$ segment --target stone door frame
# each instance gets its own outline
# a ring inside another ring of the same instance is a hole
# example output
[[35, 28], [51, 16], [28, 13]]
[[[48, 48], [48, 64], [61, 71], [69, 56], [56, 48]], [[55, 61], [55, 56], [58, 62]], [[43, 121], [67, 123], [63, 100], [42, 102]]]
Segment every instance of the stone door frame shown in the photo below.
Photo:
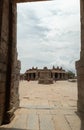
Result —
[[[15, 56], [17, 52], [16, 34], [17, 30], [16, 26], [17, 24], [17, 9], [16, 4], [19, 2], [28, 2], [28, 0], [0, 0], [0, 100], [0, 125], [4, 122], [10, 122], [14, 115], [13, 97], [12, 94], [14, 87], [14, 78], [15, 60]], [[78, 111], [84, 113], [84, 36], [83, 38], [84, 32], [84, 0], [80, 0], [81, 16], [81, 45], [80, 60], [76, 62], [77, 75], [78, 85]], [[40, 1], [38, 0], [32, 0], [35, 1]]]

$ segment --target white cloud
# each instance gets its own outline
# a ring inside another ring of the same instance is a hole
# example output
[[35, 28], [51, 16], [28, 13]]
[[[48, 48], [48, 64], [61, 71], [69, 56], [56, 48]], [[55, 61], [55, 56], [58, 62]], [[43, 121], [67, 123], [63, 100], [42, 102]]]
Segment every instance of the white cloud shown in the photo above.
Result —
[[43, 67], [46, 66], [50, 67], [54, 65], [58, 66], [62, 66], [66, 69], [69, 69], [75, 71], [75, 61], [79, 59], [80, 45], [80, 15], [79, 0], [69, 0], [71, 1], [63, 0], [54, 0], [56, 1], [39, 2], [22, 4], [18, 4], [18, 26], [17, 24], [18, 32], [17, 38], [18, 45], [19, 59], [21, 60], [22, 64], [22, 70], [20, 71], [24, 72], [29, 68], [33, 66]]

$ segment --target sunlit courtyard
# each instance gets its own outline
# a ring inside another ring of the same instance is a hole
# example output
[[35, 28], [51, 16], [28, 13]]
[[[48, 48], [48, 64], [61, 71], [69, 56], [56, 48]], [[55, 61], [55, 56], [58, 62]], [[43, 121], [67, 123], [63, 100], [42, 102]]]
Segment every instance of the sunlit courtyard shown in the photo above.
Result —
[[8, 125], [4, 126], [1, 127], [3, 127], [2, 129], [4, 130], [5, 128], [17, 130], [57, 130], [80, 130], [80, 120], [78, 116], [77, 115], [77, 82], [61, 81], [57, 81], [53, 83], [55, 84], [48, 85], [38, 84], [38, 81], [20, 81], [19, 90], [19, 94], [20, 104], [19, 108], [15, 113], [15, 117], [13, 121]]

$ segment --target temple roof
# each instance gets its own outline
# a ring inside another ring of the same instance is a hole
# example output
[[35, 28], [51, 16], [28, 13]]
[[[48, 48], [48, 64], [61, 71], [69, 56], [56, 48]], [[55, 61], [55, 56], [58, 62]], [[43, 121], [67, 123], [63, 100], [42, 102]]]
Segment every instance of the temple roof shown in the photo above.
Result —
[[43, 1], [49, 1], [47, 0], [15, 0], [17, 4], [18, 3], [29, 2], [37, 2], [40, 1], [38, 2]]

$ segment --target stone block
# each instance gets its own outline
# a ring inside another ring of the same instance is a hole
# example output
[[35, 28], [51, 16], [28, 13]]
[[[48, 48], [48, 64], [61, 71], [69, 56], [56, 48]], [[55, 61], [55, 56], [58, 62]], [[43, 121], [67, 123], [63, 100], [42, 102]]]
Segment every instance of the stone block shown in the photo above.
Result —
[[[1, 114], [0, 117], [0, 125], [2, 125], [3, 116]], [[2, 127], [2, 129], [3, 129], [3, 128]]]
[[76, 115], [66, 115], [66, 118], [70, 126], [71, 130], [80, 130], [81, 128], [81, 122], [80, 118]]
[[39, 122], [38, 115], [34, 114], [29, 114], [28, 116], [27, 125], [27, 129], [31, 130], [35, 130], [33, 129], [38, 130], [39, 130]]
[[0, 72], [6, 72], [7, 68], [7, 65], [3, 63], [0, 63]]
[[[40, 115], [39, 119], [40, 117], [40, 130], [55, 130], [54, 121], [52, 120], [52, 116], [50, 115]], [[58, 130], [58, 129], [57, 128], [57, 130]]]
[[4, 93], [3, 92], [5, 93], [5, 82], [0, 82], [0, 93]]
[[40, 71], [40, 76], [38, 82], [40, 84], [52, 84], [53, 82], [53, 78], [51, 78], [51, 71], [46, 68], [48, 67], [44, 67], [44, 69]]
[[46, 78], [48, 79], [39, 79], [38, 83], [41, 84], [53, 84], [53, 79]]
[[[9, 25], [8, 27], [9, 21], [8, 16], [9, 18], [9, 12], [8, 7], [9, 9], [9, 4], [7, 0], [5, 0], [3, 6], [3, 11], [4, 9], [3, 16], [2, 29], [2, 37], [3, 35], [5, 38], [5, 34], [4, 36], [3, 33], [6, 33], [8, 36], [8, 29]], [[8, 38], [6, 38], [6, 39], [7, 39]]]
[[0, 104], [4, 104], [5, 102], [5, 93], [0, 93]]
[[82, 49], [80, 53], [80, 57], [83, 58], [84, 58], [84, 49]]
[[21, 130], [22, 129], [26, 130], [26, 127], [28, 115], [26, 114], [21, 114], [18, 119], [19, 120], [16, 120], [13, 126], [13, 128], [16, 128]]
[[78, 99], [77, 106], [78, 111], [84, 113], [84, 104], [81, 98], [79, 101]]
[[3, 52], [2, 54], [0, 50], [0, 63], [6, 63], [7, 62], [7, 58]]
[[3, 53], [6, 58], [7, 59], [8, 48], [7, 45], [7, 40], [6, 42], [3, 38], [1, 41], [1, 43], [2, 43], [0, 47], [1, 49], [2, 55]]
[[71, 129], [65, 117], [63, 117], [65, 116], [59, 113], [58, 114], [53, 116], [53, 118], [55, 125], [55, 129], [58, 130], [71, 130]]
[[80, 67], [77, 72], [78, 75], [84, 75], [84, 67]]
[[4, 104], [0, 104], [0, 116], [2, 116], [4, 112]]
[[6, 82], [6, 73], [0, 73], [0, 82]]

